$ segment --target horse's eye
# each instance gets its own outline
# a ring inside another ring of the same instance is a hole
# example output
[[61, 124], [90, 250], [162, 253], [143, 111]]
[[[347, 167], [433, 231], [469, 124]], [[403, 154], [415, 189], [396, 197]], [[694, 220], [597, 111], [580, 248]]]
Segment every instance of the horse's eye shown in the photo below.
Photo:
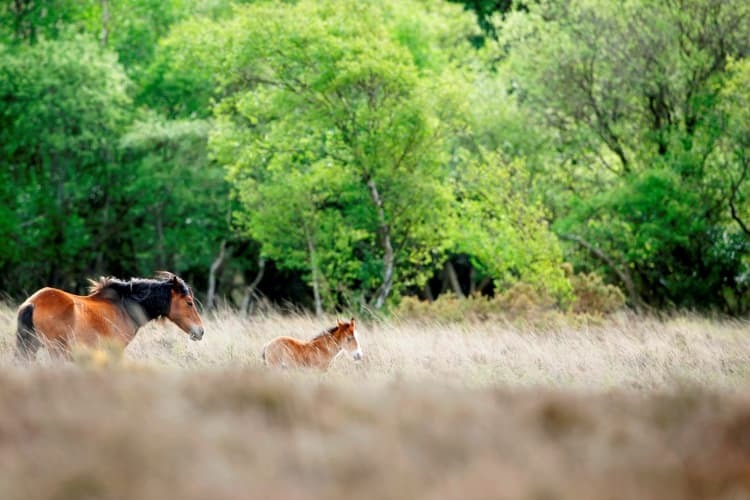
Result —
[[188, 307], [193, 307], [194, 305], [195, 304], [191, 301], [188, 301], [187, 304]]

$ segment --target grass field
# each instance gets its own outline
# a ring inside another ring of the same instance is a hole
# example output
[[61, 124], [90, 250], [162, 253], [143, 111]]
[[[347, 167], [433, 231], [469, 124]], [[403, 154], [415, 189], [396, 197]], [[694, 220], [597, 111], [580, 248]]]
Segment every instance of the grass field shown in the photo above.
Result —
[[364, 323], [359, 327], [365, 358], [361, 364], [340, 356], [328, 372], [268, 371], [261, 366], [260, 351], [264, 343], [280, 333], [309, 338], [335, 320], [271, 314], [245, 319], [227, 311], [206, 319], [206, 336], [195, 343], [170, 323], [152, 323], [142, 330], [120, 360], [113, 354], [81, 352], [74, 363], [55, 364], [43, 352], [33, 366], [17, 366], [12, 355], [15, 316], [10, 307], [0, 307], [0, 499], [55, 498], [223, 499], [258, 498], [633, 498], [750, 498], [750, 337], [747, 323], [682, 316], [659, 320], [622, 314], [597, 327], [552, 327], [544, 330], [498, 323], [436, 324], [402, 321]]

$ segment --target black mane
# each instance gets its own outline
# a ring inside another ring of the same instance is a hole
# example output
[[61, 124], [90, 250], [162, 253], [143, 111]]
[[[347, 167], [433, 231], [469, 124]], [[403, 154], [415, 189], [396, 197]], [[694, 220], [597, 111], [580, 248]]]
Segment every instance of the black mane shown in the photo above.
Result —
[[169, 273], [159, 274], [157, 279], [132, 278], [126, 281], [111, 277], [101, 279], [97, 282], [92, 282], [91, 296], [100, 296], [113, 300], [121, 300], [136, 323], [140, 324], [169, 314], [171, 302], [171, 290], [174, 289], [183, 295], [190, 295], [190, 290], [183, 280]]

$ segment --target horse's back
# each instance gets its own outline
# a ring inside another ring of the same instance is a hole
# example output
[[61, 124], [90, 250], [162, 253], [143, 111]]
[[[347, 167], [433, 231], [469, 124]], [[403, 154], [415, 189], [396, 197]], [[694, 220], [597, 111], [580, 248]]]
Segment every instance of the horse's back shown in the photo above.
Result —
[[101, 337], [113, 337], [121, 331], [125, 332], [130, 329], [129, 321], [126, 316], [117, 305], [110, 300], [87, 296], [80, 296], [57, 289], [48, 287], [40, 290], [27, 299], [22, 308], [27, 304], [34, 304], [33, 322], [35, 330], [48, 341], [56, 343], [64, 349], [74, 341], [92, 345]]
[[64, 310], [72, 308], [75, 301], [76, 296], [62, 290], [50, 287], [46, 287], [39, 290], [29, 297], [25, 302], [34, 304], [36, 308], [40, 308], [44, 309], [50, 313], [58, 312]]
[[28, 305], [33, 305], [33, 325], [36, 332], [51, 341], [64, 341], [68, 331], [72, 328], [75, 320], [75, 296], [55, 288], [46, 287], [41, 289], [28, 298], [19, 308], [19, 318], [23, 312], [28, 310]]

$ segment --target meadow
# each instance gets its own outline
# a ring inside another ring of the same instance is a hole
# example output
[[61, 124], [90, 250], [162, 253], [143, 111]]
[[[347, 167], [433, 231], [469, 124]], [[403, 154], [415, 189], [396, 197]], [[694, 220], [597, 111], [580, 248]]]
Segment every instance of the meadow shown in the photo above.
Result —
[[0, 307], [0, 499], [165, 498], [539, 498], [750, 498], [750, 338], [747, 323], [684, 314], [658, 318], [619, 313], [602, 322], [541, 327], [500, 321], [445, 323], [399, 319], [362, 321], [358, 328], [365, 358], [359, 364], [342, 354], [325, 373], [301, 370], [267, 371], [259, 355], [263, 344], [280, 333], [306, 338], [333, 324], [336, 318], [268, 312], [245, 318], [229, 310], [205, 316], [205, 339], [193, 343], [171, 323], [153, 322], [144, 327], [122, 356], [112, 351], [77, 351], [74, 362], [54, 362], [42, 351], [37, 362], [23, 367], [13, 361], [14, 310]]

